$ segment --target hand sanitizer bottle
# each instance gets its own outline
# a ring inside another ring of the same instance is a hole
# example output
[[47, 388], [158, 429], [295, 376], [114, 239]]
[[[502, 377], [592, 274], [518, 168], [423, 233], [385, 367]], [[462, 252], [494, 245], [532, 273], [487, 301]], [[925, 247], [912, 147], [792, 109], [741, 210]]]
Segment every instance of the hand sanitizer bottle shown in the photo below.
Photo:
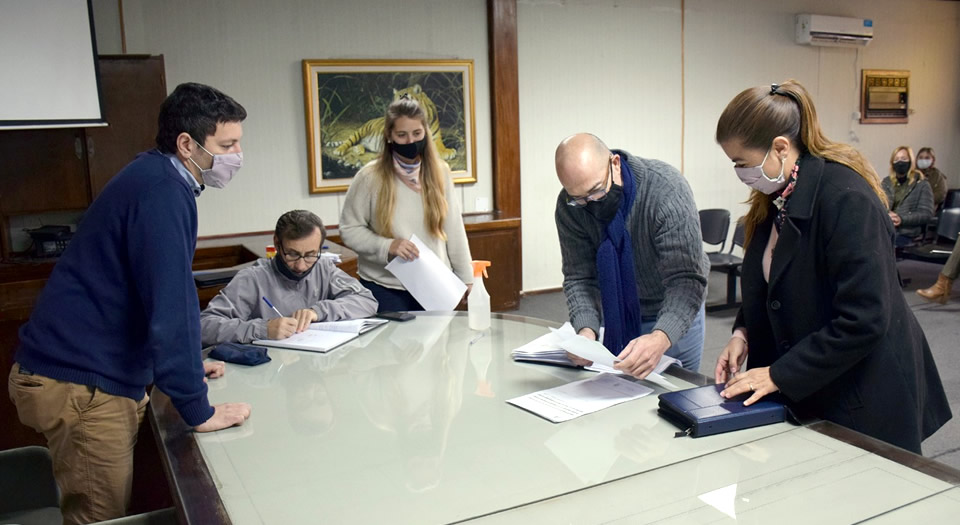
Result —
[[487, 276], [486, 268], [492, 264], [488, 261], [473, 261], [474, 281], [472, 288], [467, 300], [468, 306], [468, 312], [469, 328], [475, 330], [484, 330], [490, 327], [491, 320], [490, 297], [484, 286], [483, 277]]

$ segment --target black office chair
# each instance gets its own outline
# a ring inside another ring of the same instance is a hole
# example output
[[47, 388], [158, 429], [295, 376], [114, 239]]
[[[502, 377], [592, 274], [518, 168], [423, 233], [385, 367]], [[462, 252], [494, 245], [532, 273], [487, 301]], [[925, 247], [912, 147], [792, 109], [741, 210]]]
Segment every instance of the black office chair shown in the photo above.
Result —
[[942, 204], [942, 208], [945, 209], [960, 208], [960, 189], [949, 189], [946, 194], [944, 202]]
[[62, 518], [59, 507], [59, 491], [53, 476], [52, 459], [47, 448], [36, 446], [29, 446], [15, 449], [0, 451], [0, 523], [41, 524], [61, 524]]
[[707, 311], [717, 311], [737, 307], [741, 304], [737, 299], [737, 279], [741, 272], [742, 264], [743, 260], [739, 257], [732, 254], [735, 247], [742, 248], [745, 242], [745, 232], [742, 216], [737, 222], [730, 249], [727, 253], [721, 253], [709, 254], [711, 265], [711, 271], [718, 271], [727, 273], [726, 302], [721, 304], [709, 305], [706, 308]]
[[907, 247], [901, 253], [901, 258], [941, 264], [945, 264], [960, 234], [960, 208], [943, 209], [937, 227], [937, 243]]
[[928, 222], [924, 229], [922, 241], [925, 245], [928, 242], [936, 242], [938, 234], [936, 233], [943, 210], [960, 208], [960, 189], [952, 189], [947, 191], [945, 199], [937, 209], [933, 217]]
[[723, 209], [707, 209], [699, 211], [699, 217], [703, 242], [712, 245], [719, 245], [719, 249], [715, 252], [708, 253], [711, 257], [715, 254], [722, 254], [725, 244], [729, 229], [730, 215], [730, 211]]

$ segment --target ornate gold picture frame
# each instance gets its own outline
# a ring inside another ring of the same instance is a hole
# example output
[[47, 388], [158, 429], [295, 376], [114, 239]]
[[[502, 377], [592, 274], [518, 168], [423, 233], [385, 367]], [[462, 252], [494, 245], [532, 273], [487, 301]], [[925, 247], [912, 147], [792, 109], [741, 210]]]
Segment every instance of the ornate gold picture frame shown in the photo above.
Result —
[[425, 106], [434, 140], [441, 158], [450, 165], [455, 183], [476, 182], [475, 112], [474, 105], [473, 60], [338, 60], [304, 59], [302, 63], [303, 69], [310, 193], [345, 192], [360, 167], [376, 157], [382, 145], [384, 111], [394, 99], [406, 93]]

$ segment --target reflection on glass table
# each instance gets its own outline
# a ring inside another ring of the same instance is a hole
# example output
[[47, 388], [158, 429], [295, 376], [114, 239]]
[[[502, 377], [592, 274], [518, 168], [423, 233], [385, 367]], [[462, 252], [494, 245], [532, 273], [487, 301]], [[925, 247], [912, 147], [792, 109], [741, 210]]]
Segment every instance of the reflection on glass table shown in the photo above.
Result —
[[[175, 498], [189, 523], [449, 523], [467, 520], [496, 523], [603, 522], [618, 520], [628, 523], [696, 517], [695, 521], [730, 520], [732, 516], [761, 516], [775, 508], [791, 509], [796, 502], [780, 485], [826, 497], [842, 493], [844, 475], [916, 489], [899, 491], [901, 498], [869, 498], [894, 505], [935, 494], [955, 472], [943, 471], [939, 479], [901, 464], [916, 456], [893, 462], [860, 445], [850, 445], [843, 432], [784, 423], [702, 438], [675, 438], [676, 427], [657, 416], [657, 396], [665, 387], [645, 381], [656, 393], [557, 425], [505, 403], [507, 399], [591, 377], [592, 371], [512, 362], [509, 351], [548, 332], [549, 322], [495, 314], [491, 328], [480, 333], [468, 329], [466, 315], [419, 315], [414, 321], [386, 325], [326, 354], [270, 348], [271, 363], [250, 368], [228, 365], [225, 377], [210, 382], [211, 403], [226, 399], [251, 402], [254, 413], [244, 426], [199, 436], [184, 428], [165, 395], [155, 394], [150, 410], [176, 492]], [[673, 367], [666, 372], [677, 389], [705, 384], [707, 379]], [[818, 507], [828, 518], [831, 509]]]

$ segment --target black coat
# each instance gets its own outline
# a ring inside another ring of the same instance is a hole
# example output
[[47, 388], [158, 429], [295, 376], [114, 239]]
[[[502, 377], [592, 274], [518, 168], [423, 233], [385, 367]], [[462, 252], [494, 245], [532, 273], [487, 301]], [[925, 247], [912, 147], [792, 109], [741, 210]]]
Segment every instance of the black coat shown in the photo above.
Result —
[[920, 442], [941, 427], [952, 415], [926, 337], [900, 291], [893, 251], [894, 229], [879, 198], [856, 172], [842, 165], [808, 155], [801, 159], [797, 185], [787, 204], [787, 215], [774, 250], [768, 284], [763, 278], [762, 259], [776, 210], [772, 205], [768, 220], [758, 226], [744, 256], [742, 286], [743, 303], [735, 325], [746, 327], [749, 345], [748, 368], [770, 366], [771, 378], [800, 413], [820, 417], [920, 454]]

